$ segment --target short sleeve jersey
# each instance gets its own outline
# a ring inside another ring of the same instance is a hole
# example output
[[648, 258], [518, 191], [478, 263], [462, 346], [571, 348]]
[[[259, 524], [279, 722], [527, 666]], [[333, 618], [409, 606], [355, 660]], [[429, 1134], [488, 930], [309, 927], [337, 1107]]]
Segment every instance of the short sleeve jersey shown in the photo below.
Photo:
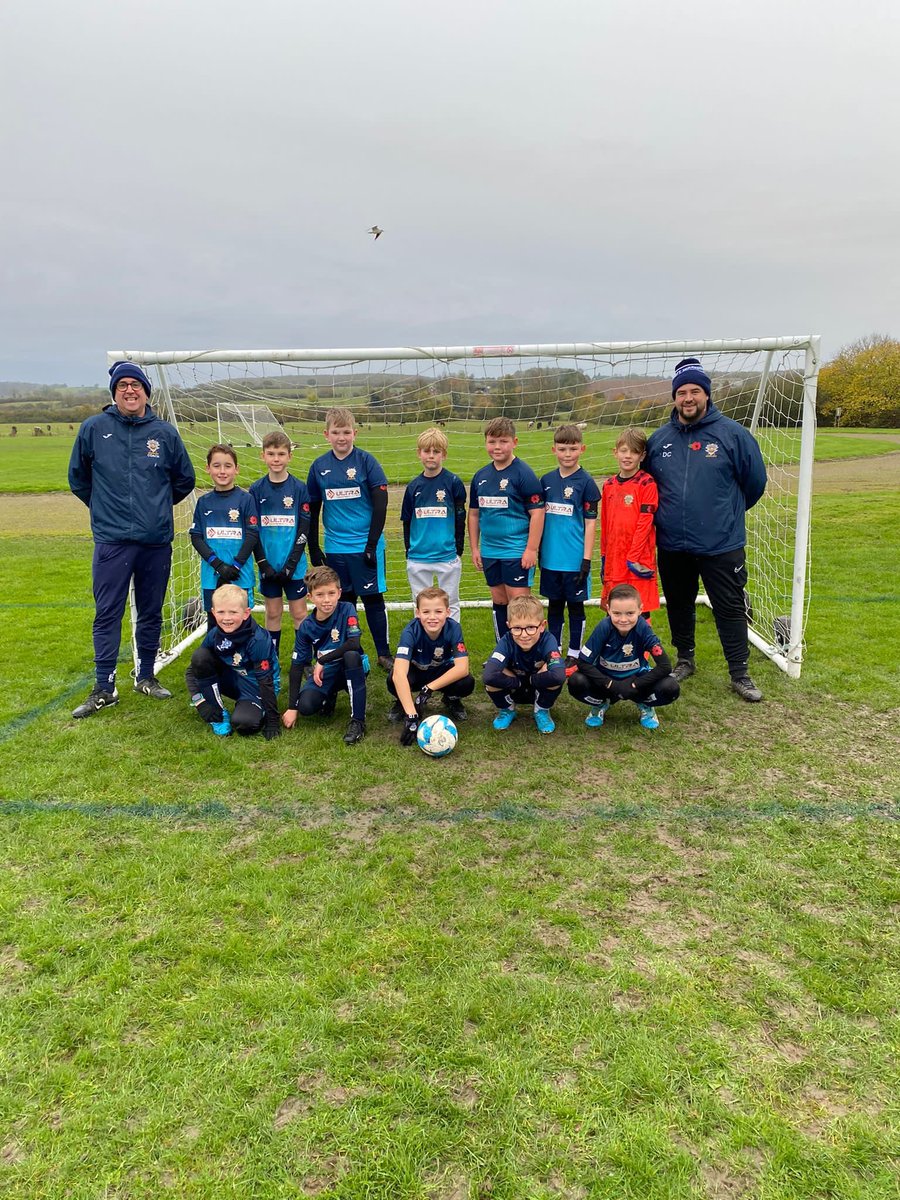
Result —
[[581, 651], [581, 659], [612, 678], [625, 678], [650, 669], [646, 656], [650, 655], [651, 659], [658, 658], [663, 652], [660, 641], [648, 622], [639, 617], [635, 626], [625, 634], [620, 634], [614, 627], [610, 618], [606, 617], [595, 627]]
[[502, 668], [510, 671], [527, 680], [536, 670], [539, 663], [546, 663], [549, 669], [560, 666], [562, 662], [562, 655], [556, 639], [545, 630], [533, 648], [525, 650], [518, 646], [510, 633], [505, 634], [500, 640], [492, 653], [491, 658]]
[[[241, 487], [235, 487], [226, 492], [211, 491], [202, 496], [197, 503], [190, 532], [199, 534], [223, 563], [233, 563], [248, 528], [258, 528], [258, 517], [255, 499]], [[253, 588], [255, 580], [252, 555], [241, 568], [235, 585], [246, 589]], [[201, 587], [205, 590], [215, 589], [219, 584], [218, 575], [204, 559], [201, 563]]]
[[468, 657], [461, 627], [454, 619], [448, 618], [443, 628], [433, 640], [417, 618], [411, 621], [402, 632], [395, 653], [397, 657], [424, 671], [443, 666], [448, 668], [455, 658]]
[[439, 474], [430, 478], [421, 473], [409, 483], [404, 494], [401, 510], [401, 521], [410, 526], [410, 544], [408, 557], [413, 561], [428, 562], [447, 562], [457, 557], [455, 533], [457, 507], [465, 507], [466, 499], [465, 487], [459, 477], [443, 468]]
[[296, 633], [292, 661], [301, 665], [305, 665], [314, 659], [318, 661], [320, 655], [341, 645], [350, 638], [360, 638], [360, 629], [356, 610], [353, 605], [345, 601], [339, 601], [330, 617], [320, 621], [315, 609], [300, 625]]
[[480, 550], [482, 558], [495, 559], [515, 559], [521, 557], [527, 546], [531, 512], [544, 507], [543, 493], [540, 482], [532, 469], [519, 458], [514, 458], [509, 466], [498, 470], [492, 462], [474, 474], [470, 487], [469, 507], [479, 511]]
[[[298, 519], [309, 518], [309, 500], [306, 484], [289, 474], [284, 482], [274, 482], [266, 475], [254, 482], [249, 489], [257, 504], [259, 520], [260, 542], [263, 554], [276, 572], [282, 569], [296, 543]], [[292, 576], [293, 580], [304, 578], [307, 568], [305, 552], [300, 558]]]
[[572, 474], [563, 478], [558, 468], [544, 475], [541, 482], [545, 504], [545, 522], [540, 551], [540, 566], [547, 570], [571, 572], [580, 570], [584, 556], [584, 530], [586, 520], [597, 520], [600, 491], [591, 475], [580, 467]]
[[387, 488], [387, 478], [378, 461], [367, 451], [354, 447], [345, 458], [339, 459], [332, 450], [314, 460], [309, 470], [307, 484], [310, 502], [321, 503], [325, 536], [324, 549], [335, 554], [360, 553], [365, 550], [373, 511], [370, 492], [375, 488]]
[[259, 679], [264, 676], [271, 676], [275, 693], [279, 692], [280, 678], [280, 667], [271, 634], [259, 626], [249, 615], [237, 630], [230, 634], [217, 627], [205, 634], [202, 645], [207, 649], [224, 665], [242, 677]]

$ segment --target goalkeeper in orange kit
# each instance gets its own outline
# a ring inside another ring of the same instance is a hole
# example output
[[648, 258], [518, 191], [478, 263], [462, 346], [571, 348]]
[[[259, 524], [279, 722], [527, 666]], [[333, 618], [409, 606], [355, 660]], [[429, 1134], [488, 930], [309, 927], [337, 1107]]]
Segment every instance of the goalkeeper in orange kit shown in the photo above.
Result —
[[656, 549], [655, 518], [658, 500], [656, 482], [642, 467], [648, 441], [643, 431], [629, 426], [620, 435], [613, 450], [620, 470], [604, 482], [601, 495], [601, 568], [603, 583], [601, 602], [606, 609], [609, 593], [614, 586], [626, 583], [636, 588], [640, 597], [641, 615], [646, 619], [660, 606], [656, 573]]

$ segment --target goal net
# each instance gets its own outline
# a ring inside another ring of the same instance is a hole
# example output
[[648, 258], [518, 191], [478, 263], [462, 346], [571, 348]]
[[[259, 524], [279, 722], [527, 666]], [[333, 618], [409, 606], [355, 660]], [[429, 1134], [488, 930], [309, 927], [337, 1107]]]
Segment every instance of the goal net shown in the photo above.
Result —
[[[621, 428], [635, 424], [649, 433], [670, 418], [672, 373], [679, 358], [696, 354], [712, 379], [714, 403], [726, 414], [752, 430], [762, 449], [770, 479], [763, 499], [748, 513], [748, 603], [752, 643], [792, 676], [800, 675], [807, 608], [808, 540], [819, 348], [816, 336], [723, 341], [599, 343], [553, 345], [316, 350], [109, 352], [110, 362], [123, 358], [157, 370], [153, 405], [177, 425], [202, 481], [207, 448], [215, 441], [230, 441], [238, 451], [240, 484], [246, 487], [264, 472], [257, 447], [269, 428], [283, 429], [296, 445], [289, 469], [303, 480], [313, 459], [329, 448], [323, 434], [326, 411], [335, 405], [352, 409], [359, 427], [357, 443], [380, 461], [392, 486], [386, 528], [389, 607], [411, 611], [399, 515], [403, 487], [422, 469], [416, 455], [416, 436], [431, 425], [441, 425], [450, 440], [447, 467], [468, 483], [486, 460], [482, 428], [488, 419], [501, 414], [517, 422], [518, 453], [540, 475], [554, 468], [552, 432], [560, 423], [579, 423], [587, 448], [581, 464], [600, 481], [614, 472], [613, 446]], [[186, 536], [196, 497], [178, 506], [172, 580], [167, 601], [164, 661], [171, 659], [205, 625], [200, 603], [199, 561]], [[487, 588], [465, 550], [461, 596], [464, 606], [488, 604]], [[599, 595], [599, 545], [594, 566], [594, 592]]]

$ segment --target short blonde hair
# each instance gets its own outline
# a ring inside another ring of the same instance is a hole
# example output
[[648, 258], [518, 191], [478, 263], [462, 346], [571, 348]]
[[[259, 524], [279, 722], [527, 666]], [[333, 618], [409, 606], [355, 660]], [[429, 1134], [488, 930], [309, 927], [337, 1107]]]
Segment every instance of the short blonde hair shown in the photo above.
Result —
[[237, 602], [245, 609], [249, 607], [247, 590], [230, 583], [221, 585], [213, 592], [211, 606], [214, 611], [218, 604], [226, 604], [230, 602]]
[[620, 446], [625, 446], [634, 453], [644, 456], [647, 450], [647, 437], [643, 430], [636, 427], [627, 427], [619, 435], [614, 446], [617, 450]]
[[417, 611], [423, 601], [436, 600], [440, 600], [445, 607], [449, 609], [449, 595], [444, 589], [434, 586], [430, 586], [420, 591], [416, 596], [415, 604]]
[[544, 621], [544, 610], [541, 601], [533, 595], [514, 596], [508, 603], [507, 618], [509, 625], [516, 619], [526, 619], [531, 618], [536, 624]]
[[338, 428], [350, 428], [355, 430], [357, 428], [355, 418], [353, 413], [349, 408], [343, 407], [334, 407], [327, 410], [325, 421], [325, 429], [328, 430]]
[[420, 434], [417, 439], [417, 448], [419, 451], [434, 450], [438, 450], [446, 455], [448, 448], [448, 440], [446, 434], [440, 429], [436, 427], [431, 427]]

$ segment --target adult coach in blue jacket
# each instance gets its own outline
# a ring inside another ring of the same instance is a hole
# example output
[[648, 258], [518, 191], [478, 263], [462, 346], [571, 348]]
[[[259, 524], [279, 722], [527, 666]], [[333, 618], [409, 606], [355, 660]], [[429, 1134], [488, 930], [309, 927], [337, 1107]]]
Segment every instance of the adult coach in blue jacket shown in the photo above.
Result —
[[659, 498], [656, 520], [658, 569], [677, 658], [673, 674], [679, 683], [695, 673], [695, 605], [701, 578], [709, 599], [735, 693], [748, 702], [761, 701], [762, 694], [749, 675], [749, 648], [746, 611], [745, 514], [763, 495], [767, 478], [761, 451], [751, 432], [722, 414], [711, 400], [711, 380], [695, 357], [678, 363], [671, 385], [674, 407], [668, 424], [655, 431], [649, 439], [645, 468], [656, 480]]
[[70, 458], [68, 478], [71, 491], [89, 507], [94, 544], [93, 563], [95, 686], [88, 698], [73, 711], [73, 718], [84, 718], [119, 701], [115, 683], [122, 622], [130, 584], [133, 578], [137, 616], [135, 630], [137, 657], [135, 691], [157, 699], [170, 699], [172, 694], [155, 679], [154, 664], [160, 641], [162, 608], [170, 573], [174, 531], [173, 506], [192, 492], [196, 475], [176, 427], [157, 416], [149, 405], [152, 385], [143, 370], [134, 363], [117, 362], [110, 369], [110, 390], [113, 402], [81, 425]]

